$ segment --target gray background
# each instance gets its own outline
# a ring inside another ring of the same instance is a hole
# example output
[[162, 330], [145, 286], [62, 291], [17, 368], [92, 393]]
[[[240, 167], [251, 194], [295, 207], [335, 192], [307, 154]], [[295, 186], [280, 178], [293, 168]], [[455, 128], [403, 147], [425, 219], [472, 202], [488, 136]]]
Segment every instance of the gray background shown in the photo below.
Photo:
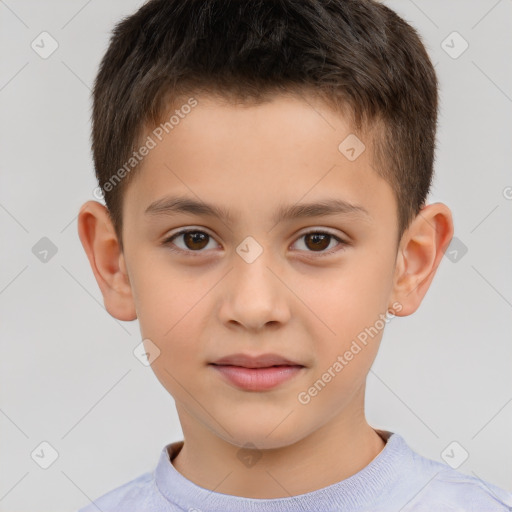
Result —
[[[102, 298], [77, 235], [77, 213], [82, 203], [92, 198], [95, 182], [89, 145], [90, 115], [90, 89], [115, 21], [135, 11], [141, 0], [0, 1], [0, 102], [1, 184], [0, 188], [1, 250], [0, 299], [2, 356], [0, 360], [0, 511], [70, 511], [153, 468], [164, 444], [183, 438], [172, 398], [160, 385], [150, 368], [142, 365], [132, 352], [141, 341], [137, 322], [118, 322], [105, 311]], [[510, 56], [512, 37], [512, 0], [453, 1], [397, 0], [385, 2], [420, 31], [439, 76], [441, 101], [436, 176], [430, 202], [443, 201], [453, 210], [457, 245], [449, 249], [418, 313], [394, 320], [387, 326], [380, 352], [368, 378], [367, 413], [371, 425], [401, 433], [414, 450], [438, 461], [445, 452], [458, 461], [467, 450], [469, 457], [458, 469], [512, 491], [511, 429], [512, 425], [511, 320], [512, 295], [511, 244], [512, 219], [511, 132], [512, 78]], [[60, 45], [53, 54], [44, 60], [30, 46], [46, 30]], [[58, 250], [43, 263], [36, 255], [47, 236]], [[462, 41], [448, 37], [452, 57], [441, 47], [444, 40], [456, 30], [470, 45], [459, 57]], [[58, 452], [58, 457], [47, 470], [39, 466], [52, 455], [44, 440]]]

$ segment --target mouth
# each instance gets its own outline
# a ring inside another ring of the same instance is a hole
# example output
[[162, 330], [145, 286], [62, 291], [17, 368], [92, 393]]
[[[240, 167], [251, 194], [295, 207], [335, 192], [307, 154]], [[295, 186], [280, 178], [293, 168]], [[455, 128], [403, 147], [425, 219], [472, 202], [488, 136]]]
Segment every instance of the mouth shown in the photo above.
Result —
[[209, 364], [220, 366], [233, 366], [251, 369], [265, 368], [289, 366], [296, 366], [303, 367], [305, 366], [297, 362], [276, 354], [263, 354], [255, 356], [240, 353], [238, 354], [233, 354], [219, 359]]
[[305, 366], [275, 354], [267, 354], [255, 357], [244, 354], [236, 354], [218, 360], [209, 364], [213, 369], [221, 375], [224, 380], [239, 389], [247, 391], [266, 391], [276, 387], [288, 381], [302, 372], [305, 368]]

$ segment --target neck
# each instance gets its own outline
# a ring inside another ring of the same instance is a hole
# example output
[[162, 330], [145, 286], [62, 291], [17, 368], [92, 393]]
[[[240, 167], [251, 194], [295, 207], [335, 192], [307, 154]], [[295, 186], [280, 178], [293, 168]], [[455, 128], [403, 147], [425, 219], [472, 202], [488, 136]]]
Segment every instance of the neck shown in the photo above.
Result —
[[[353, 415], [340, 415], [330, 420], [321, 428], [295, 443], [278, 448], [259, 450], [249, 450], [225, 441], [194, 420], [183, 409], [178, 408], [185, 439], [184, 446], [171, 463], [182, 475], [199, 486], [220, 493], [248, 498], [267, 499], [282, 498], [307, 493], [328, 486], [352, 476], [370, 463], [384, 448], [385, 442], [365, 420], [363, 410], [355, 420]], [[353, 421], [347, 422], [347, 416]]]

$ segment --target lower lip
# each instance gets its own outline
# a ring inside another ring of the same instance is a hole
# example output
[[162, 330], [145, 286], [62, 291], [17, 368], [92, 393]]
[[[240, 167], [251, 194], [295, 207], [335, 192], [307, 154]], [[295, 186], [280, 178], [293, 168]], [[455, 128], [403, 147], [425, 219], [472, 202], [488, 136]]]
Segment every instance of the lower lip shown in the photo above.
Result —
[[300, 366], [276, 366], [264, 368], [249, 368], [226, 365], [211, 365], [233, 384], [240, 388], [251, 391], [262, 391], [271, 389], [296, 376], [304, 367]]

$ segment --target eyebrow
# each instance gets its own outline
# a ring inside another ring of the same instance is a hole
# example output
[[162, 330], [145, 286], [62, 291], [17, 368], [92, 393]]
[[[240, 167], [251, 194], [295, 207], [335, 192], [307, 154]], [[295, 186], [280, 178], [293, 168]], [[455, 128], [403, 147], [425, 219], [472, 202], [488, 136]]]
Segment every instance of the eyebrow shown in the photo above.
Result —
[[[371, 220], [372, 218], [369, 213], [364, 207], [336, 198], [327, 198], [322, 200], [315, 202], [281, 206], [274, 215], [273, 220], [276, 224], [284, 220], [334, 215], [339, 214], [356, 217], [359, 217], [364, 220]], [[183, 196], [166, 196], [151, 203], [145, 210], [145, 214], [150, 215], [173, 215], [181, 213], [189, 213], [195, 215], [203, 215], [217, 218], [227, 223], [232, 223], [233, 219], [233, 212], [221, 206], [207, 203]]]

